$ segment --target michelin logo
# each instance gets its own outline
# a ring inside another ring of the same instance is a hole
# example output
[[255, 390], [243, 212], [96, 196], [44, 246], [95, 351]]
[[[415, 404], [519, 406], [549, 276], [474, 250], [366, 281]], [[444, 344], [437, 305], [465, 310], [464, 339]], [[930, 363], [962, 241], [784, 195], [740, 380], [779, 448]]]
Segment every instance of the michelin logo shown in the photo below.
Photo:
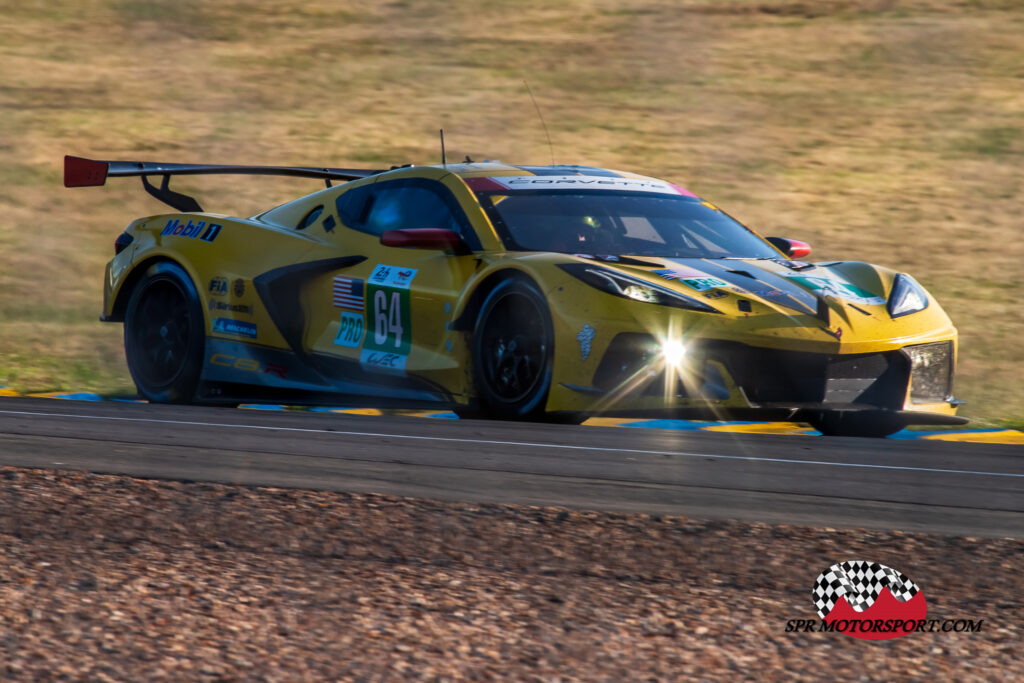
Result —
[[253, 323], [222, 318], [216, 318], [214, 322], [213, 331], [218, 333], [254, 339], [257, 337], [257, 325]]
[[596, 335], [595, 329], [586, 323], [577, 335], [577, 340], [580, 344], [581, 360], [586, 361], [590, 354], [591, 350], [591, 343]]

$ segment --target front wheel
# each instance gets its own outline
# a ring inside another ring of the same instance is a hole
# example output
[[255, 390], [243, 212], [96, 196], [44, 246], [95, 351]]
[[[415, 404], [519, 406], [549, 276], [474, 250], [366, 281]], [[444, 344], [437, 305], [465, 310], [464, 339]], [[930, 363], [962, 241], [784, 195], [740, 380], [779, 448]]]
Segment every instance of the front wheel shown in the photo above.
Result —
[[522, 278], [510, 278], [499, 283], [484, 300], [474, 330], [472, 348], [473, 373], [478, 410], [489, 417], [514, 420], [542, 419], [551, 380], [554, 345], [553, 327], [549, 310], [544, 297], [533, 282]]
[[132, 293], [126, 308], [124, 327], [126, 357], [129, 370], [141, 396], [155, 403], [189, 403], [193, 401], [199, 383], [205, 340], [202, 308], [196, 288], [186, 272], [177, 264], [162, 262], [150, 266]]

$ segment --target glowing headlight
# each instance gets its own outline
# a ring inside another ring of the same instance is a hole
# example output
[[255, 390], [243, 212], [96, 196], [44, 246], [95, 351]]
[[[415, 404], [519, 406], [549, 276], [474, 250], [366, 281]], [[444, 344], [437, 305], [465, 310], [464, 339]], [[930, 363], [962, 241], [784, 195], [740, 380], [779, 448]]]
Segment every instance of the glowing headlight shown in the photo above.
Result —
[[667, 364], [674, 367], [678, 367], [684, 359], [686, 354], [686, 347], [681, 341], [672, 339], [663, 342], [661, 351], [664, 359]]
[[929, 303], [928, 296], [922, 287], [910, 276], [906, 274], [898, 274], [895, 278], [888, 304], [889, 315], [894, 318], [921, 311], [927, 307]]

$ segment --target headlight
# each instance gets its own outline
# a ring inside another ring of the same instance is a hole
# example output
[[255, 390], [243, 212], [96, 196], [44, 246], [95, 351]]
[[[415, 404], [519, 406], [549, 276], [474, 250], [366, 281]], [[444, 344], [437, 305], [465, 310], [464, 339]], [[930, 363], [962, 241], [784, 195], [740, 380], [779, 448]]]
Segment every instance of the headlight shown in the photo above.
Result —
[[903, 351], [908, 355], [911, 361], [911, 398], [913, 403], [934, 403], [946, 401], [952, 393], [953, 343], [949, 341], [924, 344], [904, 347]]
[[635, 284], [631, 284], [622, 289], [622, 294], [628, 298], [649, 303], [657, 303], [657, 294], [652, 288]]
[[581, 263], [559, 264], [561, 268], [571, 275], [600, 290], [613, 295], [636, 301], [711, 313], [720, 313], [716, 309], [704, 303], [658, 285], [602, 267]]
[[895, 278], [888, 304], [888, 310], [891, 317], [895, 318], [905, 315], [918, 312], [926, 308], [929, 304], [928, 296], [925, 291], [909, 274], [898, 274]]

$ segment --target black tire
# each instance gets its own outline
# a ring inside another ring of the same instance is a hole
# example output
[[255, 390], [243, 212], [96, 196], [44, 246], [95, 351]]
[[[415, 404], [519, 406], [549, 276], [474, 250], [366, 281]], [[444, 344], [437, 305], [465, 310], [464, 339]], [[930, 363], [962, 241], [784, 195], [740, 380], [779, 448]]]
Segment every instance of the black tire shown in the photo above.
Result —
[[552, 373], [554, 346], [554, 331], [549, 309], [541, 292], [533, 282], [521, 277], [513, 277], [500, 282], [487, 296], [480, 309], [473, 334], [472, 349], [473, 377], [477, 398], [473, 406], [462, 411], [470, 415], [480, 414], [497, 419], [520, 420], [543, 419]]
[[127, 364], [140, 395], [153, 403], [192, 403], [200, 380], [205, 341], [203, 312], [197, 290], [188, 275], [178, 264], [161, 262], [149, 267], [133, 291], [126, 307], [124, 326], [124, 336]]
[[847, 436], [873, 438], [883, 438], [901, 430], [906, 424], [897, 417], [870, 413], [846, 412], [839, 411], [820, 414], [808, 420], [812, 427], [827, 436]]

